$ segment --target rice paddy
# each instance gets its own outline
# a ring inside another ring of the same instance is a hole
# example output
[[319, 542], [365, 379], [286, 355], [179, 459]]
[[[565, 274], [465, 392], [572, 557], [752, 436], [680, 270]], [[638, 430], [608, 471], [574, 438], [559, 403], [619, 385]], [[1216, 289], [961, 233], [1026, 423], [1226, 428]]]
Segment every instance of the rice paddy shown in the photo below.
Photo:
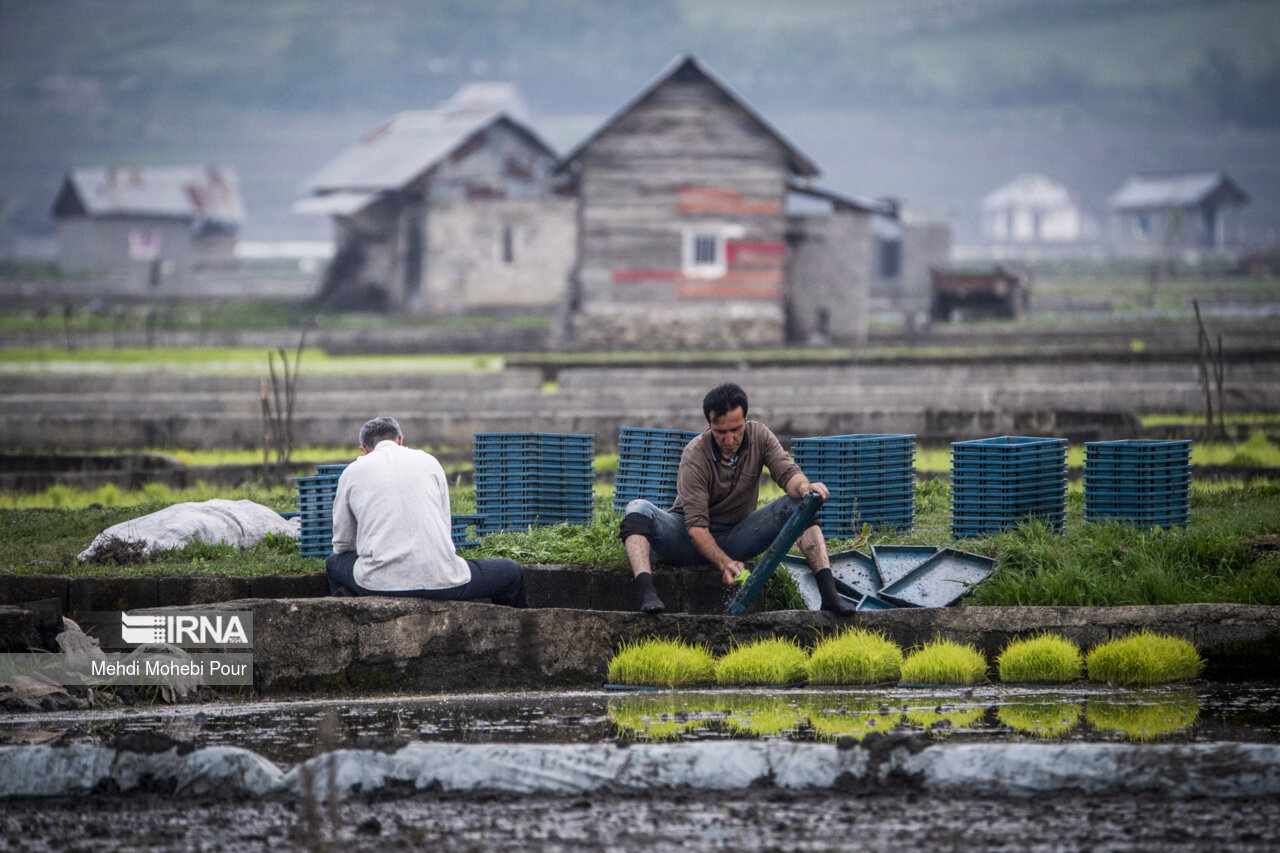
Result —
[[863, 685], [896, 682], [901, 675], [903, 654], [900, 648], [882, 633], [859, 628], [847, 628], [821, 642], [813, 649], [807, 668], [809, 683], [825, 685]]
[[802, 683], [808, 679], [807, 666], [809, 655], [792, 641], [782, 638], [768, 638], [746, 645], [736, 647], [715, 662], [715, 682], [721, 685], [786, 685]]
[[608, 670], [608, 680], [613, 684], [642, 686], [680, 687], [711, 683], [715, 680], [714, 657], [705, 646], [691, 645], [678, 640], [653, 639], [634, 643], [625, 642], [610, 663]]
[[971, 646], [940, 637], [907, 655], [902, 665], [901, 678], [904, 683], [924, 684], [969, 685], [981, 683], [987, 679], [987, 661], [981, 652]]
[[1083, 670], [1083, 656], [1078, 646], [1060, 635], [1042, 634], [1034, 637], [1015, 641], [1009, 644], [997, 660], [1000, 681], [1012, 683], [1060, 684], [1073, 681], [1081, 677]]
[[1121, 686], [1140, 685], [1157, 685], [1196, 678], [1204, 668], [1204, 661], [1200, 658], [1194, 645], [1183, 639], [1144, 630], [1100, 645], [1091, 650], [1085, 659], [1090, 680]]

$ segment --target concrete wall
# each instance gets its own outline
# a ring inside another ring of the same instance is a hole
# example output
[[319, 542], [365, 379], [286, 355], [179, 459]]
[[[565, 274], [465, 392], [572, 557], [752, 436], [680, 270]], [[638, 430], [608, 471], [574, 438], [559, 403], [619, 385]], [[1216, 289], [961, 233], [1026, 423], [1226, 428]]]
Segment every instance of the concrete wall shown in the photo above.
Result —
[[432, 203], [425, 224], [425, 280], [423, 292], [411, 303], [416, 310], [435, 315], [482, 309], [528, 307], [552, 310], [562, 302], [574, 256], [575, 234], [575, 203], [571, 198], [551, 195], [540, 197], [481, 200], [454, 198]]
[[105, 271], [123, 273], [131, 289], [147, 288], [151, 283], [152, 265], [150, 261], [134, 259], [130, 254], [131, 234], [147, 231], [156, 242], [156, 257], [161, 263], [161, 285], [167, 279], [182, 278], [190, 268], [193, 256], [190, 220], [152, 217], [84, 217], [58, 220], [57, 227], [58, 262], [63, 269], [76, 272]]
[[790, 256], [788, 260], [788, 336], [796, 342], [815, 343], [863, 344], [866, 340], [869, 318], [869, 299], [873, 264], [879, 262], [872, 254], [871, 214], [859, 211], [839, 210], [829, 214], [791, 217]]

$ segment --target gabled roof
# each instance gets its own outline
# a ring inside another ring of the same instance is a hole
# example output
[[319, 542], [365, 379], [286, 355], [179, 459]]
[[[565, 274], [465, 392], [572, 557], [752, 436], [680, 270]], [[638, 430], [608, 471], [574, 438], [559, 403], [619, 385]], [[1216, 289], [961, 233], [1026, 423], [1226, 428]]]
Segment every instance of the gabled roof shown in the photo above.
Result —
[[440, 110], [402, 112], [343, 152], [306, 180], [302, 186], [304, 193], [315, 194], [341, 191], [370, 193], [403, 187], [432, 168], [492, 126], [505, 124], [527, 139], [530, 144], [554, 159], [555, 153], [528, 128], [503, 114], [488, 112], [457, 112]]
[[897, 206], [891, 201], [858, 197], [814, 186], [806, 182], [789, 179], [787, 183], [787, 191], [829, 202], [838, 210], [854, 210], [874, 214], [896, 220], [898, 216]]
[[1145, 210], [1175, 207], [1194, 207], [1212, 199], [1220, 203], [1245, 204], [1250, 198], [1223, 172], [1205, 172], [1162, 175], [1139, 175], [1128, 178], [1118, 191], [1108, 197], [1107, 206], [1113, 210]]
[[982, 200], [983, 210], [1000, 209], [1012, 206], [1040, 208], [1059, 208], [1073, 205], [1071, 194], [1066, 187], [1041, 174], [1025, 174], [1019, 176], [1009, 183], [987, 194]]
[[86, 216], [92, 217], [128, 215], [166, 217], [215, 221], [237, 225], [244, 219], [244, 208], [238, 187], [238, 176], [233, 168], [219, 166], [179, 166], [173, 167], [123, 168], [77, 168], [66, 176], [53, 207], [53, 217]]
[[609, 130], [626, 115], [641, 105], [657, 90], [673, 78], [699, 75], [721, 91], [779, 144], [784, 150], [788, 167], [795, 176], [806, 177], [817, 175], [820, 170], [812, 161], [789, 141], [744, 99], [691, 56], [682, 56], [674, 60], [650, 83], [641, 92], [604, 122], [600, 127], [580, 143], [557, 164], [556, 171], [563, 171], [580, 156], [583, 151]]

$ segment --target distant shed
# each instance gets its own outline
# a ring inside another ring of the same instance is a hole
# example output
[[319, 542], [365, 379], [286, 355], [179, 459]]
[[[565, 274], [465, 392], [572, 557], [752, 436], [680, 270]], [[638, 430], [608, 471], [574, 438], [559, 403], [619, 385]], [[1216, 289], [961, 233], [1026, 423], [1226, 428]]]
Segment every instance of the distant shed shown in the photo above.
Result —
[[303, 186], [306, 196], [294, 204], [295, 212], [333, 217], [336, 251], [322, 287], [322, 296], [334, 304], [352, 307], [383, 307], [428, 314], [451, 314], [483, 309], [555, 308], [562, 298], [573, 251], [572, 201], [558, 192], [550, 174], [557, 156], [530, 128], [504, 114], [475, 109], [472, 105], [460, 109], [403, 112], [369, 133], [310, 177]]
[[1150, 256], [1170, 251], [1201, 251], [1220, 252], [1239, 247], [1241, 240], [1241, 210], [1250, 197], [1228, 176], [1220, 171], [1161, 175], [1131, 176], [1107, 201], [1110, 240], [1114, 248], [1122, 254]]
[[235, 170], [224, 166], [181, 166], [173, 167], [75, 169], [65, 177], [51, 210], [56, 223], [59, 264], [69, 271], [125, 273], [133, 283], [159, 284], [162, 278], [181, 274], [196, 265], [233, 262], [237, 234], [245, 215]]

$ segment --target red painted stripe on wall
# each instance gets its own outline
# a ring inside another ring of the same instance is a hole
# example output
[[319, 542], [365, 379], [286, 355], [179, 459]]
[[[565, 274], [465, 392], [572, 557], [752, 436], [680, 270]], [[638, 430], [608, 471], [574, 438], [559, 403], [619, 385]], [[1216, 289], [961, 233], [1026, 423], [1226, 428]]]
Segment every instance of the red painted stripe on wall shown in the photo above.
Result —
[[782, 289], [777, 287], [725, 284], [685, 284], [677, 286], [675, 296], [681, 299], [745, 299], [778, 300], [782, 297]]

